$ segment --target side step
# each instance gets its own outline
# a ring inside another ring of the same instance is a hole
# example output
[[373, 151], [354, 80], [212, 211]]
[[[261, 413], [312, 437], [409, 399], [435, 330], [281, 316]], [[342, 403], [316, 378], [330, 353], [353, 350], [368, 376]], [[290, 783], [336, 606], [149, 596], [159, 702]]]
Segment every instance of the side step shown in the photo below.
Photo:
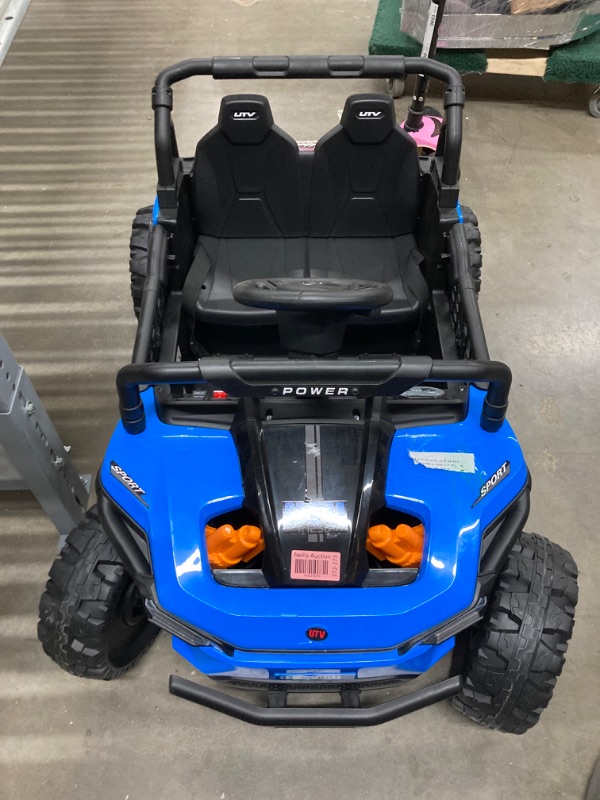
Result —
[[371, 726], [387, 722], [451, 697], [459, 693], [462, 688], [462, 676], [455, 676], [395, 699], [368, 708], [354, 707], [316, 707], [312, 708], [294, 707], [259, 707], [245, 701], [211, 688], [206, 687], [171, 674], [169, 684], [170, 693], [208, 708], [256, 725], [284, 727], [358, 727]]

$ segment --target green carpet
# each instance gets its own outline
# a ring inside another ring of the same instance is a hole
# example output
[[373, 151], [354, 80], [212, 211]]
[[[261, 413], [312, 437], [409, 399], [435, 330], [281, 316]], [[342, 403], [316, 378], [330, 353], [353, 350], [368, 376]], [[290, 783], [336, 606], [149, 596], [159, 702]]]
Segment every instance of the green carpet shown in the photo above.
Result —
[[[600, 83], [600, 31], [585, 38], [550, 50], [544, 80], [570, 82]], [[378, 8], [369, 45], [369, 53], [376, 55], [397, 55], [416, 56], [420, 55], [421, 46], [415, 39], [400, 31], [400, 0], [379, 0]], [[487, 59], [485, 50], [441, 49], [436, 56], [439, 60], [452, 66], [462, 73], [484, 73], [487, 68]]]
[[551, 50], [547, 62], [544, 80], [551, 81], [594, 83], [600, 83], [600, 30], [589, 36]]

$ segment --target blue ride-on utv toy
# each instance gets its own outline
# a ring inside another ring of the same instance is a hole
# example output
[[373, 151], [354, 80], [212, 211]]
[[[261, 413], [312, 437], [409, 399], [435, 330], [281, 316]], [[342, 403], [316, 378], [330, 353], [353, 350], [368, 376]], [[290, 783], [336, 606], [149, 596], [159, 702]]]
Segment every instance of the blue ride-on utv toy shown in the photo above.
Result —
[[[254, 724], [285, 726], [355, 726], [382, 723], [446, 698], [478, 724], [520, 734], [536, 723], [561, 672], [577, 599], [576, 567], [569, 553], [541, 536], [522, 532], [529, 511], [530, 477], [521, 449], [505, 417], [511, 380], [509, 367], [490, 359], [476, 300], [481, 278], [480, 238], [474, 213], [459, 204], [458, 185], [464, 91], [458, 72], [433, 60], [396, 57], [269, 57], [190, 59], [160, 72], [153, 90], [158, 186], [156, 204], [137, 212], [131, 242], [131, 288], [138, 324], [132, 362], [116, 378], [121, 416], [97, 479], [97, 504], [69, 537], [54, 564], [40, 604], [39, 637], [49, 657], [74, 675], [109, 680], [130, 669], [162, 629], [173, 635], [174, 650], [221, 686], [217, 689], [171, 675], [171, 693]], [[218, 79], [400, 78], [419, 73], [445, 82], [445, 116], [435, 154], [420, 157], [414, 139], [397, 125], [393, 100], [383, 94], [353, 94], [346, 101], [340, 122], [312, 147], [302, 147], [275, 124], [267, 98], [253, 93], [224, 96], [216, 125], [199, 140], [194, 157], [180, 157], [171, 116], [174, 83], [200, 74]], [[339, 693], [339, 704], [301, 706], [287, 701], [291, 693]], [[437, 670], [444, 678], [407, 691], [404, 684], [451, 654]], [[251, 689], [253, 703], [227, 692], [228, 687]], [[386, 689], [384, 703], [368, 702], [370, 689]]]

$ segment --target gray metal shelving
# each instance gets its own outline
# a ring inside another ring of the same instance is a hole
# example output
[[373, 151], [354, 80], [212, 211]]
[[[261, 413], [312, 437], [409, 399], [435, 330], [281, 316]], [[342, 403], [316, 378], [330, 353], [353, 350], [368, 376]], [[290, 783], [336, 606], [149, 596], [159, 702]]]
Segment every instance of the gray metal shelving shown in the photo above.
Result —
[[82, 519], [88, 501], [89, 477], [81, 477], [76, 470], [56, 430], [24, 369], [17, 362], [4, 337], [0, 336], [0, 490], [15, 490], [30, 489], [64, 538]]

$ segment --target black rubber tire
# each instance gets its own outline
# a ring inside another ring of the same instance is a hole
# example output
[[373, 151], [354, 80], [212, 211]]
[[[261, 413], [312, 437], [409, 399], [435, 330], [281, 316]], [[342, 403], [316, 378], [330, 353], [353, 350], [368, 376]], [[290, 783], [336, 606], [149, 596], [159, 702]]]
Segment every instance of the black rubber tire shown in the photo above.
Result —
[[147, 272], [147, 262], [150, 234], [152, 227], [153, 207], [149, 206], [138, 210], [132, 224], [132, 231], [130, 241], [130, 259], [129, 264], [132, 300], [135, 315], [139, 319], [144, 284]]
[[47, 655], [66, 671], [78, 676], [102, 680], [117, 678], [131, 668], [147, 650], [160, 630], [148, 620], [138, 591], [101, 526], [96, 510], [92, 508], [82, 523], [70, 533], [62, 550], [52, 566], [39, 608], [38, 637]]
[[574, 611], [577, 601], [577, 567], [570, 554], [559, 546], [536, 534], [521, 533], [512, 549], [489, 599], [487, 613], [481, 626], [476, 630], [465, 668], [463, 691], [452, 701], [458, 709], [480, 725], [509, 733], [523, 734], [536, 724], [542, 711], [550, 701], [555, 683], [563, 668], [565, 654], [574, 624]]
[[479, 293], [481, 286], [482, 263], [481, 238], [481, 234], [478, 225], [478, 219], [474, 212], [467, 206], [461, 206], [462, 215], [467, 237], [470, 255], [471, 269], [476, 290]]

